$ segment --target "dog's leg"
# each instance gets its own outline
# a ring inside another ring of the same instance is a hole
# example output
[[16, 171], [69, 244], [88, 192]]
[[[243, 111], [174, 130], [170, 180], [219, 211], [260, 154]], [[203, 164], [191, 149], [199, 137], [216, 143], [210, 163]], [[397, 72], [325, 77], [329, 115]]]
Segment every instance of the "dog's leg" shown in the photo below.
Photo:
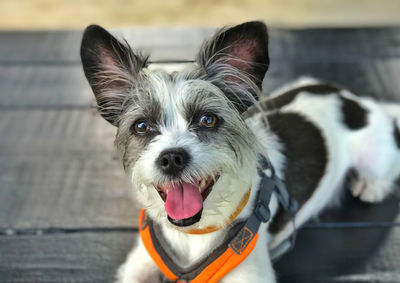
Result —
[[[357, 135], [353, 144], [353, 148], [357, 153], [355, 156], [355, 167], [358, 177], [352, 180], [350, 187], [353, 196], [358, 197], [363, 201], [373, 203], [381, 201], [393, 190], [395, 180], [400, 176], [400, 157], [399, 124], [397, 119], [390, 112], [388, 118], [379, 111], [371, 111], [370, 116], [370, 124], [366, 130], [362, 133]], [[400, 117], [400, 108], [397, 108], [397, 116]], [[387, 112], [384, 106], [385, 112]]]
[[221, 283], [241, 283], [245, 282], [260, 283], [276, 283], [274, 272], [268, 251], [267, 243], [268, 243], [267, 229], [265, 225], [262, 225], [260, 228], [259, 237], [256, 245], [254, 249], [250, 255], [236, 268], [226, 275], [221, 281]]
[[159, 278], [158, 277], [157, 267], [147, 252], [140, 238], [139, 238], [137, 247], [131, 251], [126, 260], [124, 264], [120, 266], [118, 270], [116, 283], [137, 283], [158, 282]]

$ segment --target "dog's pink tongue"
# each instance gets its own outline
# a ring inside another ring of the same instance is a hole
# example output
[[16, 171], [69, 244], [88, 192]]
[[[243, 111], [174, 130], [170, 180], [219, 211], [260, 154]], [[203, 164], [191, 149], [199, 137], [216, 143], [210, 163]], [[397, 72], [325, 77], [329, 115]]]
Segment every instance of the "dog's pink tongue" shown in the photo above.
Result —
[[168, 185], [168, 192], [165, 203], [165, 209], [169, 217], [173, 219], [178, 220], [189, 218], [197, 214], [202, 208], [203, 203], [203, 199], [199, 191], [198, 187], [192, 184], [187, 183], [180, 184]]

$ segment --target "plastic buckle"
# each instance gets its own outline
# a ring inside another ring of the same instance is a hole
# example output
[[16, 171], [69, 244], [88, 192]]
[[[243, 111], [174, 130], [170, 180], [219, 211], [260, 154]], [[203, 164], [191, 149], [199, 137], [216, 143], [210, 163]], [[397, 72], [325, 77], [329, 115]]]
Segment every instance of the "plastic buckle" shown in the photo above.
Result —
[[265, 206], [262, 202], [258, 202], [256, 205], [255, 210], [254, 209], [255, 214], [259, 221], [263, 222], [263, 223], [267, 222], [270, 218], [271, 215], [270, 212], [269, 208]]

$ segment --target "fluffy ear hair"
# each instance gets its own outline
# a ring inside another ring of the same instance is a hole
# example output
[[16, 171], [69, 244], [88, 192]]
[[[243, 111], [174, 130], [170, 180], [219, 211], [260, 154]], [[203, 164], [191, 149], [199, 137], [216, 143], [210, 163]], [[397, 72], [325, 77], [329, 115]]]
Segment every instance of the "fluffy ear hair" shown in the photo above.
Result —
[[199, 53], [197, 61], [205, 70], [209, 80], [222, 89], [228, 97], [236, 106], [241, 113], [257, 100], [261, 89], [262, 82], [269, 65], [268, 44], [268, 35], [265, 23], [254, 21], [256, 22], [247, 22], [231, 28], [224, 28], [217, 32], [214, 37], [205, 42]]
[[107, 121], [116, 126], [118, 125], [118, 118], [121, 113], [123, 103], [127, 95], [130, 91], [137, 75], [142, 68], [146, 66], [147, 59], [135, 54], [126, 42], [122, 43], [101, 27], [96, 25], [91, 25], [85, 29], [83, 36], [80, 53], [85, 75], [95, 95], [99, 110], [101, 114]]

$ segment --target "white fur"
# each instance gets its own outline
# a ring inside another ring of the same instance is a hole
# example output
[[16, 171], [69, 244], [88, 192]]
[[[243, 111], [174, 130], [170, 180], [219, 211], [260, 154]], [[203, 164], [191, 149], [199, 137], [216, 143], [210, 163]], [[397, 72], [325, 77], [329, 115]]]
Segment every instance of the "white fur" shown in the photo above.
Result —
[[[297, 113], [302, 115], [321, 131], [326, 143], [328, 152], [328, 162], [325, 174], [314, 193], [297, 214], [296, 223], [300, 226], [327, 206], [338, 202], [339, 190], [349, 169], [353, 167], [359, 171], [360, 179], [352, 188], [354, 195], [365, 201], [374, 202], [382, 200], [391, 190], [395, 177], [400, 174], [400, 152], [393, 139], [392, 130], [392, 122], [395, 116], [400, 118], [399, 108], [388, 105], [381, 105], [370, 99], [357, 97], [346, 91], [340, 93], [350, 99], [356, 100], [369, 111], [368, 126], [356, 131], [348, 130], [341, 121], [340, 99], [334, 95], [320, 96], [304, 92], [297, 96], [295, 100], [280, 110], [285, 113]], [[153, 167], [154, 160], [162, 149], [174, 145], [185, 146], [190, 145], [191, 153], [213, 171], [221, 169], [212, 164], [207, 164], [208, 157], [201, 145], [191, 135], [187, 130], [187, 126], [176, 101], [183, 97], [183, 85], [176, 88], [166, 87], [158, 92], [163, 94], [164, 103], [170, 110], [167, 114], [173, 123], [162, 130], [162, 135], [143, 155], [133, 169], [134, 183], [142, 187], [137, 194], [139, 199], [146, 207], [153, 218], [166, 219], [165, 211], [159, 207], [164, 205], [151, 184], [157, 174]], [[249, 157], [245, 165], [240, 167], [221, 165], [223, 174], [213, 189], [213, 196], [204, 203], [204, 214], [197, 227], [218, 224], [232, 213], [233, 208], [237, 207], [248, 186], [252, 187], [250, 200], [237, 219], [244, 218], [251, 213], [253, 201], [256, 194], [259, 179]], [[268, 242], [270, 247], [275, 247], [293, 232], [293, 227], [289, 223], [273, 240], [267, 232], [267, 224], [263, 224], [260, 230], [259, 239], [254, 250], [248, 258], [222, 279], [221, 283], [258, 282], [274, 283], [275, 277], [267, 250]], [[192, 235], [184, 233], [166, 221], [160, 221], [164, 235], [170, 246], [178, 255], [177, 262], [185, 266], [199, 261], [209, 254], [221, 241], [229, 226], [216, 232], [202, 235]], [[277, 172], [278, 176], [283, 177], [282, 172], [285, 165], [285, 158], [282, 152], [283, 146], [275, 135], [263, 126], [261, 113], [247, 119], [247, 124], [260, 144], [262, 153], [269, 157]], [[126, 262], [120, 269], [118, 275], [118, 282], [123, 283], [141, 282], [155, 271], [156, 267], [139, 240], [136, 249], [130, 253]], [[304, 79], [290, 87], [315, 83], [315, 80]], [[274, 195], [270, 205], [273, 215], [277, 208], [277, 201]], [[225, 152], [219, 153], [213, 150], [210, 154], [221, 154], [220, 158], [234, 159]], [[278, 89], [276, 96], [283, 92]], [[175, 97], [171, 96], [172, 89]]]

